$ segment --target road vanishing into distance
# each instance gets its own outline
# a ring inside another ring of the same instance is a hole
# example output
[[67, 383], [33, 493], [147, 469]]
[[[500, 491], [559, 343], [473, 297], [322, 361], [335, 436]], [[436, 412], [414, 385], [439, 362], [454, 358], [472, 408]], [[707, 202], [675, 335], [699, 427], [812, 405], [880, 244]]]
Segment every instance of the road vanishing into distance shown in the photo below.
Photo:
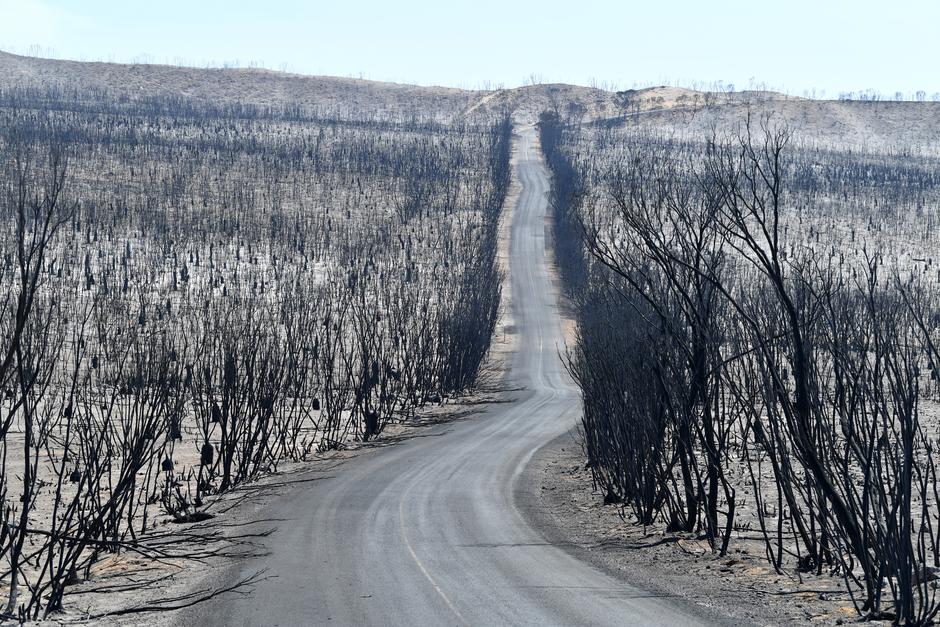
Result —
[[565, 342], [546, 252], [548, 175], [538, 151], [534, 127], [518, 130], [516, 175], [522, 187], [512, 218], [509, 254], [512, 305], [517, 341], [509, 376], [512, 402], [494, 403], [472, 418], [429, 427], [410, 440], [364, 452], [328, 477], [295, 485], [263, 506], [257, 516], [278, 520], [276, 532], [263, 540], [266, 556], [239, 561], [215, 574], [213, 585], [229, 585], [267, 567], [266, 579], [253, 585], [249, 595], [227, 594], [179, 613], [180, 625], [614, 625], [637, 624], [686, 625], [704, 622], [692, 606], [634, 588], [552, 544], [527, 521], [514, 497], [523, 468], [538, 449], [571, 429], [579, 418], [580, 401], [558, 355]]

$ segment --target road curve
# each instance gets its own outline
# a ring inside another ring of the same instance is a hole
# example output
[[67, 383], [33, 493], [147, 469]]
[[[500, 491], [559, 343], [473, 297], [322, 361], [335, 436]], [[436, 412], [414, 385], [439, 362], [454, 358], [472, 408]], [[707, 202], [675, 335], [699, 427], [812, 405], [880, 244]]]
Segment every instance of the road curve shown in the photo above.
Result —
[[571, 429], [580, 411], [576, 390], [565, 372], [557, 351], [563, 344], [561, 322], [547, 266], [545, 238], [548, 176], [535, 145], [535, 130], [529, 126], [518, 133], [516, 173], [522, 186], [511, 224], [510, 259], [513, 315], [519, 338], [511, 367], [512, 388], [520, 388], [512, 402], [495, 404], [473, 419], [432, 427], [417, 438], [365, 453], [347, 464], [334, 476], [298, 486], [264, 506], [260, 517], [286, 519], [266, 542], [267, 556], [243, 561], [218, 574], [219, 583], [233, 582], [265, 567], [271, 576], [245, 596], [226, 595], [181, 613], [179, 624], [246, 625], [528, 625], [687, 624], [704, 622], [690, 606], [631, 587], [551, 544], [526, 521], [513, 499], [514, 488], [526, 463], [541, 446]]

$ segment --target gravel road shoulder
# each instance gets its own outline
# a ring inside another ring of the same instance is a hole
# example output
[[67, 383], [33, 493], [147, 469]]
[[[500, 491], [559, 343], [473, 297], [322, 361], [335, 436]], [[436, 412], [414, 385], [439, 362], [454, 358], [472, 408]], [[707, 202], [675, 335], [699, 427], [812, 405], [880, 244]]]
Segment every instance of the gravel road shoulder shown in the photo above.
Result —
[[813, 624], [828, 625], [853, 622], [859, 619], [840, 579], [826, 576], [819, 577], [802, 575], [802, 582], [796, 573], [776, 574], [752, 542], [733, 542], [727, 556], [719, 557], [709, 551], [704, 540], [681, 534], [666, 534], [660, 529], [646, 529], [621, 515], [618, 505], [604, 505], [602, 495], [593, 490], [590, 471], [585, 468], [584, 458], [576, 433], [572, 431], [541, 448], [533, 457], [522, 474], [516, 487], [516, 499], [525, 516], [550, 542], [561, 545], [577, 558], [590, 563], [630, 584], [660, 595], [683, 598], [701, 609], [705, 616], [731, 617], [717, 620], [726, 624], [797, 625]]

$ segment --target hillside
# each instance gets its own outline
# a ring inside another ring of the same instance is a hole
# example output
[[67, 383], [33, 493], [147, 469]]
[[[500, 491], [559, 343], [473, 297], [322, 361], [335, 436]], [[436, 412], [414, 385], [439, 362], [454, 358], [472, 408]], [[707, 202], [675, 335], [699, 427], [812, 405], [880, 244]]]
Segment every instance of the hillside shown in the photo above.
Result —
[[[662, 110], [652, 110], [641, 115], [645, 124], [661, 127], [666, 132], [681, 132], [700, 135], [709, 133], [714, 128], [720, 130], [732, 130], [745, 120], [749, 111], [755, 120], [768, 115], [777, 123], [785, 123], [796, 131], [795, 136], [796, 141], [821, 147], [842, 148], [860, 148], [871, 151], [913, 152], [934, 155], [940, 154], [940, 102], [924, 102], [823, 101], [786, 98], [754, 98], [744, 94], [738, 94], [729, 99], [723, 98], [714, 104], [701, 106], [678, 106]], [[623, 119], [608, 119], [601, 122], [615, 124], [634, 123], [636, 116], [628, 116]]]
[[353, 110], [372, 109], [379, 111], [405, 113], [416, 108], [450, 113], [465, 110], [474, 96], [473, 92], [450, 88], [422, 87], [347, 78], [307, 76], [260, 69], [210, 69], [173, 66], [84, 62], [27, 57], [0, 52], [0, 86], [45, 86], [56, 85], [66, 88], [78, 87], [143, 98], [169, 94], [208, 101], [273, 106], [298, 103], [325, 109]]
[[346, 78], [300, 75], [260, 69], [209, 69], [172, 66], [83, 62], [35, 58], [0, 52], [0, 88], [56, 86], [109, 92], [121, 97], [142, 98], [172, 95], [223, 104], [237, 103], [264, 106], [298, 105], [325, 110], [370, 112], [407, 118], [419, 112], [444, 121], [511, 109], [519, 122], [534, 122], [542, 111], [554, 111], [563, 117], [598, 123], [632, 123], [642, 116], [644, 123], [662, 126], [668, 132], [728, 129], [741, 122], [749, 109], [758, 116], [767, 113], [797, 129], [798, 140], [832, 146], [861, 145], [870, 149], [911, 150], [933, 154], [940, 154], [940, 102], [889, 102], [808, 100], [771, 92], [713, 93], [673, 87], [658, 87], [617, 92], [565, 84], [538, 84], [503, 90], [481, 91], [410, 85]]

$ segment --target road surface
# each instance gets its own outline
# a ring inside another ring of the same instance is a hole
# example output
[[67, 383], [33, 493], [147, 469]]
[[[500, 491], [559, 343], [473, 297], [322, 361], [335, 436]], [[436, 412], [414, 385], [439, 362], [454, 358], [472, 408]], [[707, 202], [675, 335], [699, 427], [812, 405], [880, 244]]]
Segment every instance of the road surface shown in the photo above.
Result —
[[557, 354], [563, 344], [561, 323], [546, 258], [545, 220], [549, 182], [530, 127], [519, 134], [517, 173], [522, 186], [511, 224], [510, 257], [513, 314], [519, 339], [510, 370], [511, 386], [519, 389], [512, 403], [497, 403], [472, 419], [432, 427], [420, 437], [363, 454], [348, 463], [332, 477], [298, 486], [267, 504], [259, 515], [286, 520], [266, 542], [267, 557], [243, 561], [218, 574], [216, 585], [233, 582], [266, 567], [271, 578], [257, 584], [248, 596], [226, 595], [181, 614], [179, 624], [196, 625], [555, 625], [696, 624], [704, 621], [690, 606], [633, 588], [549, 543], [527, 522], [514, 499], [514, 488], [527, 461], [539, 448], [572, 428], [580, 410], [577, 394]]

